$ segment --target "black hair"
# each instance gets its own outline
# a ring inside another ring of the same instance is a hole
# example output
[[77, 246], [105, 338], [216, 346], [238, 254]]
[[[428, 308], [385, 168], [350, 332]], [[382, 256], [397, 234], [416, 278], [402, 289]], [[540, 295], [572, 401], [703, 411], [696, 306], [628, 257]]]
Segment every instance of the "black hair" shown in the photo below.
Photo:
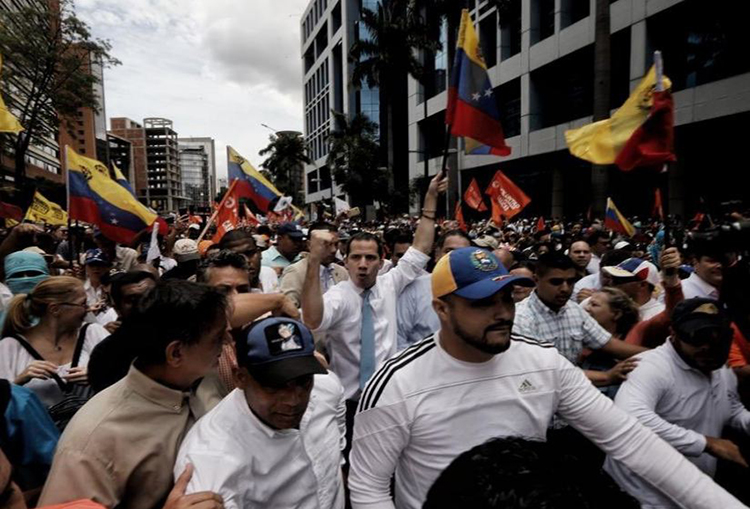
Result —
[[471, 244], [471, 239], [467, 233], [462, 230], [458, 229], [452, 229], [441, 233], [437, 240], [435, 245], [436, 249], [442, 249], [447, 239], [451, 237], [458, 236], [463, 238]]
[[577, 267], [571, 258], [558, 251], [550, 251], [543, 254], [538, 257], [535, 274], [540, 277], [542, 277], [552, 269], [567, 270], [571, 269], [575, 270]]
[[211, 268], [219, 268], [230, 267], [247, 271], [248, 269], [248, 264], [245, 256], [227, 249], [223, 249], [216, 253], [213, 253], [204, 260], [199, 266], [196, 275], [197, 282], [202, 283], [207, 283], [209, 279], [209, 273]]
[[603, 267], [610, 267], [618, 265], [624, 261], [631, 257], [629, 251], [623, 250], [612, 250], [607, 252], [601, 257], [600, 266]]
[[584, 462], [551, 443], [514, 437], [492, 439], [461, 454], [441, 473], [428, 492], [423, 509], [449, 509], [460, 508], [483, 509], [557, 509], [562, 508], [593, 509], [602, 507], [603, 500], [609, 509], [636, 509], [640, 507], [637, 501], [619, 489], [612, 479], [599, 468], [587, 467]]
[[133, 313], [127, 320], [128, 331], [136, 345], [137, 361], [141, 366], [163, 364], [166, 358], [166, 347], [175, 340], [186, 345], [195, 344], [217, 320], [226, 316], [228, 301], [222, 292], [206, 285], [180, 280], [170, 280], [161, 282], [141, 299]]
[[392, 237], [391, 241], [389, 244], [389, 251], [392, 253], [395, 249], [395, 244], [412, 244], [414, 238], [412, 233], [407, 231], [400, 231], [396, 236]]
[[346, 253], [347, 257], [349, 254], [352, 242], [359, 241], [374, 241], [377, 245], [377, 249], [378, 255], [381, 259], [383, 256], [383, 245], [382, 240], [378, 236], [368, 232], [358, 232], [350, 237], [347, 243], [346, 248]]
[[125, 286], [137, 284], [146, 279], [150, 279], [156, 283], [156, 277], [152, 273], [142, 270], [134, 270], [128, 272], [116, 274], [110, 277], [110, 283], [111, 281], [110, 295], [115, 306], [119, 308], [122, 300], [122, 293]]
[[338, 233], [338, 229], [333, 224], [326, 222], [316, 222], [309, 226], [308, 231], [308, 237], [312, 231], [327, 231], [335, 233]]
[[253, 236], [252, 232], [244, 229], [235, 229], [226, 233], [221, 239], [219, 243], [220, 250], [227, 249], [229, 245], [250, 240], [255, 244], [255, 240]]
[[587, 241], [590, 246], [594, 245], [598, 242], [600, 238], [604, 238], [610, 241], [610, 234], [603, 230], [595, 230], [584, 239]]
[[267, 225], [259, 225], [256, 230], [257, 234], [262, 235], [272, 236], [272, 232], [271, 228]]

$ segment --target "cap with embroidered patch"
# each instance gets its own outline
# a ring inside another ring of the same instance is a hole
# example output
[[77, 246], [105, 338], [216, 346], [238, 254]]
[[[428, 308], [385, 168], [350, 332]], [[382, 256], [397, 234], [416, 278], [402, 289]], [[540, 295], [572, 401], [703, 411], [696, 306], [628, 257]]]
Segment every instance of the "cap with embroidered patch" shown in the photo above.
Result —
[[[622, 279], [634, 281], [645, 281], [655, 286], [660, 285], [660, 279], [658, 271], [655, 265], [650, 262], [637, 258], [629, 258], [618, 265], [614, 267], [603, 267], [603, 270], [616, 279]], [[622, 283], [627, 281], [618, 281]]]
[[314, 355], [315, 349], [313, 336], [309, 329], [299, 321], [281, 317], [272, 317], [255, 322], [247, 331], [242, 331], [236, 341], [236, 345], [238, 365], [246, 368], [254, 378], [264, 385], [282, 386], [293, 379], [312, 374], [323, 374], [328, 373]]
[[515, 275], [510, 275], [507, 270], [493, 254], [484, 249], [473, 247], [467, 247], [454, 250], [441, 258], [436, 265], [432, 273], [432, 288], [433, 296], [437, 298], [452, 294], [471, 300], [476, 300], [490, 297], [510, 284], [530, 287], [536, 285], [531, 278]]
[[86, 251], [84, 265], [92, 265], [111, 266], [112, 263], [108, 256], [99, 247], [94, 249], [90, 249]]

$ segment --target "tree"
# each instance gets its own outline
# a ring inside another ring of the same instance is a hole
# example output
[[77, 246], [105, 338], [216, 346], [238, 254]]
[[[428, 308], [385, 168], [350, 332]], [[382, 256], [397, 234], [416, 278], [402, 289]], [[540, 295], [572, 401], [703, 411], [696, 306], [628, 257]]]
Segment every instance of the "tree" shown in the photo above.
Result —
[[[439, 44], [432, 38], [413, 0], [381, 0], [376, 10], [362, 9], [359, 38], [351, 47], [349, 58], [353, 63], [352, 84], [360, 88], [364, 82], [371, 88], [379, 88], [381, 115], [381, 129], [386, 134], [380, 141], [384, 145], [388, 170], [388, 197], [393, 198], [402, 194], [407, 198], [408, 174], [406, 153], [407, 127], [407, 76], [410, 75], [421, 82], [424, 75], [424, 68], [415, 51], [436, 48]], [[401, 151], [399, 144], [405, 147]]]
[[377, 124], [373, 123], [364, 113], [357, 113], [349, 121], [344, 113], [332, 111], [337, 127], [329, 136], [329, 150], [327, 158], [327, 164], [335, 181], [349, 197], [352, 205], [362, 207], [368, 204], [372, 204], [375, 199], [381, 200], [388, 195], [388, 178], [385, 168], [379, 166], [378, 159], [380, 149], [377, 139]]
[[[300, 132], [288, 131], [279, 131], [269, 137], [270, 144], [258, 153], [262, 156], [268, 156], [260, 166], [268, 170], [271, 181], [281, 192], [292, 197], [295, 204], [304, 203], [303, 190], [305, 186], [297, 186], [303, 174], [303, 164], [308, 164], [312, 162], [307, 153], [307, 146]], [[298, 178], [294, 178], [296, 173]]]
[[0, 49], [5, 61], [5, 73], [6, 98], [10, 109], [16, 113], [25, 130], [18, 134], [12, 144], [14, 154], [16, 187], [25, 185], [25, 156], [31, 143], [37, 143], [44, 139], [57, 137], [60, 127], [60, 119], [71, 121], [76, 118], [79, 108], [88, 107], [98, 111], [100, 99], [93, 88], [101, 80], [90, 72], [91, 62], [97, 62], [104, 67], [120, 64], [110, 54], [111, 47], [109, 42], [92, 37], [88, 26], [76, 17], [72, 0], [59, 0], [55, 2], [28, 2], [27, 6], [16, 9], [0, 11]]

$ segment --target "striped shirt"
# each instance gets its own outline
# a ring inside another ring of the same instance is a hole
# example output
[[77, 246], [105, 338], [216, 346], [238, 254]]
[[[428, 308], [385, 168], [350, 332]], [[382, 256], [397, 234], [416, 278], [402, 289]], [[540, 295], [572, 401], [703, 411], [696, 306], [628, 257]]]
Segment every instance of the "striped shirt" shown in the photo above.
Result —
[[[405, 350], [382, 365], [363, 391], [354, 425], [349, 483], [353, 508], [420, 509], [432, 484], [442, 471], [461, 453], [495, 436], [516, 436], [544, 440], [551, 417], [556, 411], [606, 452], [626, 463], [629, 467], [690, 508], [744, 507], [659, 438], [616, 407], [587, 380], [581, 371], [561, 356], [551, 344], [515, 336], [508, 350], [483, 363], [464, 362], [452, 357], [441, 347], [439, 332]], [[395, 505], [390, 494], [391, 479], [395, 472]]]

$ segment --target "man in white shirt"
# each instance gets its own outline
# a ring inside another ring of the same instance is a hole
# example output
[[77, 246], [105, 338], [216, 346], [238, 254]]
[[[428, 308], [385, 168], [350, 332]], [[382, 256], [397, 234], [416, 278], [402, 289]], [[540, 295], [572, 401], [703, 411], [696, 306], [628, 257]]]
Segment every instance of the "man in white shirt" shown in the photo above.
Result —
[[234, 373], [237, 387], [190, 430], [180, 448], [174, 468], [175, 478], [191, 463], [194, 471], [185, 493], [209, 491], [222, 495], [225, 509], [241, 509], [253, 507], [317, 509], [344, 509], [344, 486], [341, 472], [342, 452], [345, 442], [345, 410], [342, 387], [335, 375], [328, 373], [314, 356], [314, 342], [310, 330], [299, 322], [286, 318], [267, 318], [252, 325], [249, 330], [240, 333], [236, 341], [238, 365]]
[[591, 253], [591, 257], [585, 269], [591, 274], [599, 273], [602, 256], [610, 250], [611, 244], [609, 233], [603, 230], [595, 230], [586, 240], [590, 248]]
[[694, 259], [693, 263], [694, 271], [689, 277], [681, 282], [683, 294], [686, 299], [698, 297], [718, 300], [720, 288], [723, 280], [723, 274], [724, 266], [721, 259], [725, 256], [723, 253], [717, 253], [717, 244], [700, 243], [692, 247], [693, 255]]
[[654, 297], [654, 293], [657, 288], [661, 289], [661, 282], [658, 270], [653, 263], [636, 258], [629, 258], [615, 267], [605, 267], [601, 270], [605, 271], [612, 277], [612, 285], [626, 293], [638, 306], [640, 321], [647, 320], [665, 310], [665, 304]]
[[[673, 334], [666, 343], [653, 350], [642, 354], [640, 363], [621, 387], [616, 397], [615, 404], [665, 440], [705, 473], [714, 477], [718, 458], [748, 466], [734, 442], [720, 438], [724, 427], [730, 426], [750, 435], [750, 412], [744, 408], [737, 394], [737, 380], [731, 369], [725, 366], [732, 340], [732, 332], [728, 318], [716, 302], [710, 299], [689, 299], [678, 304], [672, 315]], [[652, 488], [650, 484], [613, 459], [608, 458], [605, 467], [622, 488], [640, 500], [643, 508], [678, 508], [676, 504]]]
[[593, 267], [591, 271], [589, 271], [588, 266], [592, 258], [592, 253], [589, 245], [586, 241], [581, 240], [571, 243], [568, 254], [576, 265], [578, 274], [583, 277], [594, 272]]
[[[361, 398], [355, 424], [349, 484], [353, 509], [416, 509], [422, 507], [429, 489], [440, 473], [460, 453], [497, 436], [521, 436], [544, 441], [552, 414], [557, 413], [603, 450], [624, 463], [688, 509], [744, 507], [658, 437], [622, 411], [590, 384], [581, 371], [561, 356], [551, 344], [511, 334], [515, 308], [511, 295], [513, 284], [532, 284], [527, 278], [511, 276], [491, 253], [473, 247], [455, 250], [438, 262], [432, 274], [433, 304], [441, 322], [441, 330], [386, 362], [369, 382]], [[395, 504], [390, 495], [391, 479], [395, 473]]]

